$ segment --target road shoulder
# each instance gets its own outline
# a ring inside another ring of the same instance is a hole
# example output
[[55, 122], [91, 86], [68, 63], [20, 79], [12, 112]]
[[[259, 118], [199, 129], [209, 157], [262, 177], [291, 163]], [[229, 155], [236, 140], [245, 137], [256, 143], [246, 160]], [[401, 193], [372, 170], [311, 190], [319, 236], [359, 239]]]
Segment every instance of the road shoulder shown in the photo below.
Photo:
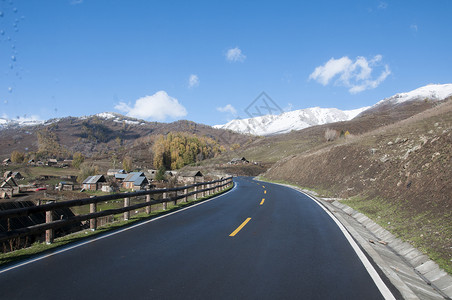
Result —
[[391, 283], [400, 293], [404, 299], [450, 299], [452, 296], [452, 277], [442, 270], [432, 261], [425, 255], [407, 243], [403, 242], [364, 215], [354, 210], [341, 202], [334, 199], [320, 198], [306, 191], [294, 186], [283, 184], [279, 184], [289, 187], [309, 196], [311, 198], [319, 203], [335, 216], [351, 235], [365, 253], [369, 256]]

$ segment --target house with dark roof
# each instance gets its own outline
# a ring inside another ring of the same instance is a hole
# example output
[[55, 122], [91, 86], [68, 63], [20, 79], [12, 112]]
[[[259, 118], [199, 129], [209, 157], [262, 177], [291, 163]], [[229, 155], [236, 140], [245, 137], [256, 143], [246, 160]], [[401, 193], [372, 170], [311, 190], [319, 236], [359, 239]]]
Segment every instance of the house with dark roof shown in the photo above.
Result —
[[3, 173], [3, 178], [8, 179], [6, 178], [11, 177], [13, 172], [11, 171], [5, 171], [4, 175]]
[[102, 184], [106, 182], [106, 180], [104, 176], [102, 175], [96, 175], [92, 176], [89, 176], [83, 181], [82, 186], [85, 190], [99, 190], [102, 188]]
[[201, 182], [205, 181], [204, 180], [204, 176], [199, 170], [197, 171], [192, 171], [182, 172], [178, 174], [178, 182], [180, 183], [187, 184], [191, 184]]

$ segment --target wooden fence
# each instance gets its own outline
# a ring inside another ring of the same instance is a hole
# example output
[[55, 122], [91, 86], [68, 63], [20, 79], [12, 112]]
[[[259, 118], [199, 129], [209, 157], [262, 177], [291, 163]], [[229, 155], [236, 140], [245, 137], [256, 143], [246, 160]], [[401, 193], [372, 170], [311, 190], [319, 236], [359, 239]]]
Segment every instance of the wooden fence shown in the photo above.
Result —
[[[46, 222], [27, 227], [0, 233], [0, 242], [44, 232], [45, 230], [45, 239], [46, 243], [52, 243], [54, 239], [54, 231], [59, 228], [76, 223], [85, 221], [89, 221], [90, 229], [95, 230], [97, 227], [97, 218], [119, 214], [123, 213], [124, 220], [130, 219], [130, 211], [145, 208], [147, 214], [151, 214], [151, 205], [162, 203], [163, 209], [167, 209], [167, 203], [171, 202], [177, 205], [177, 201], [182, 199], [183, 202], [188, 202], [189, 197], [195, 200], [199, 198], [199, 196], [204, 197], [222, 191], [232, 184], [232, 177], [208, 182], [196, 183], [191, 185], [173, 188], [160, 189], [116, 194], [51, 203], [36, 206], [0, 211], [0, 219], [5, 219], [26, 216], [36, 213], [46, 212]], [[90, 205], [90, 213], [74, 216], [66, 219], [54, 220], [52, 212], [57, 209], [79, 206]], [[109, 209], [102, 211], [97, 210], [97, 203], [119, 199], [123, 199], [124, 203], [124, 207], [113, 209]], [[145, 196], [145, 202], [131, 205], [131, 198], [141, 196]], [[162, 199], [151, 199], [151, 195], [157, 195], [162, 194]]]

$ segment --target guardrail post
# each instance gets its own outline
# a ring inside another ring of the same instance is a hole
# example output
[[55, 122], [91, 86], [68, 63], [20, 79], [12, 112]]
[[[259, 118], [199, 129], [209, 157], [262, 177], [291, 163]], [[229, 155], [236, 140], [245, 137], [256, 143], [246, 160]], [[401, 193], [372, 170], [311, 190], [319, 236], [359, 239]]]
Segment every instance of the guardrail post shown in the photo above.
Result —
[[[147, 207], [146, 205], [146, 214], [150, 214], [151, 212], [151, 205], [150, 203]], [[146, 201], [148, 204], [151, 200], [151, 195], [149, 194], [147, 195], [146, 196]]]
[[[90, 229], [93, 230], [93, 231], [97, 229], [97, 218], [93, 218], [91, 219], [90, 220]], [[97, 203], [90, 203], [90, 213], [95, 213], [97, 210]]]
[[[128, 197], [126, 198], [124, 198], [124, 207], [129, 207], [130, 203], [130, 198]], [[125, 213], [124, 211], [124, 220], [129, 220], [130, 216], [130, 211], [126, 211]]]
[[[54, 229], [50, 228], [52, 229], [47, 229], [45, 233], [46, 244], [50, 244], [53, 243], [54, 239]], [[49, 223], [53, 221], [53, 217], [52, 213], [53, 211], [49, 210], [51, 211], [46, 211], [46, 223]]]
[[[166, 210], [167, 208], [167, 202], [165, 202], [167, 201], [163, 202], [163, 210]], [[164, 200], [167, 196], [167, 194], [165, 191], [163, 194], [163, 198]]]
[[194, 187], [194, 193], [195, 191], [194, 196], [194, 198], [193, 196], [194, 200], [197, 200], [197, 186]]
[[185, 203], [188, 202], [188, 198], [187, 193], [188, 195], [188, 190], [186, 187], [184, 190], [185, 198], [184, 196], [184, 201]]
[[208, 191], [207, 192], [207, 196], [210, 196], [211, 194], [211, 189], [210, 191], [211, 185], [212, 184], [207, 184]]

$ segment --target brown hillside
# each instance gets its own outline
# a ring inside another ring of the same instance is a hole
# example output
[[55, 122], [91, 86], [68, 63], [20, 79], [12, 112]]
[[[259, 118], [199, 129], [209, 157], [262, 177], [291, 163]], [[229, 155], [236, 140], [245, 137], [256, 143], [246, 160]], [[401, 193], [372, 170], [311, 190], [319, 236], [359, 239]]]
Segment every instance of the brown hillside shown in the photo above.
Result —
[[37, 152], [39, 147], [38, 134], [43, 132], [48, 136], [56, 139], [58, 144], [69, 153], [82, 152], [85, 156], [97, 159], [102, 159], [111, 157], [113, 153], [120, 157], [133, 154], [134, 159], [141, 160], [153, 160], [149, 156], [149, 147], [145, 148], [137, 142], [149, 137], [161, 134], [165, 135], [170, 132], [184, 132], [212, 138], [228, 149], [231, 143], [246, 144], [252, 137], [220, 129], [215, 129], [210, 126], [183, 120], [170, 123], [148, 122], [117, 115], [118, 119], [104, 119], [94, 116], [83, 118], [68, 117], [53, 121], [49, 124], [34, 126], [5, 128], [0, 131], [0, 158], [6, 158], [15, 150], [23, 152]]

